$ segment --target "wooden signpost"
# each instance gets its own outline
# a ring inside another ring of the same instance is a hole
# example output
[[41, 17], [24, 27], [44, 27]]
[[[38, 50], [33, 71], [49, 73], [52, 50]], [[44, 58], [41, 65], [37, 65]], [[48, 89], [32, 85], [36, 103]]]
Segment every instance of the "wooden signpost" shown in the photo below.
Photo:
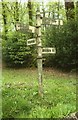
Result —
[[36, 37], [35, 35], [35, 38], [34, 38], [27, 40], [27, 44], [28, 46], [33, 45], [35, 44], [37, 48], [37, 59], [38, 73], [38, 80], [39, 90], [39, 94], [42, 98], [43, 96], [43, 92], [42, 77], [42, 58], [43, 54], [55, 54], [56, 53], [56, 49], [55, 48], [47, 47], [49, 48], [44, 48], [42, 47], [41, 32], [41, 26], [42, 22], [41, 21], [41, 17], [39, 9], [38, 8], [36, 15], [36, 26], [34, 27], [35, 26], [26, 25], [18, 23], [16, 25], [17, 30], [22, 30], [20, 31], [26, 30], [24, 31], [35, 33]]
[[41, 21], [40, 14], [39, 10], [37, 10], [36, 19], [36, 37], [37, 45], [36, 43], [37, 49], [37, 59], [38, 73], [38, 80], [39, 90], [39, 94], [42, 98], [43, 96], [43, 92], [42, 79], [42, 47], [41, 34]]

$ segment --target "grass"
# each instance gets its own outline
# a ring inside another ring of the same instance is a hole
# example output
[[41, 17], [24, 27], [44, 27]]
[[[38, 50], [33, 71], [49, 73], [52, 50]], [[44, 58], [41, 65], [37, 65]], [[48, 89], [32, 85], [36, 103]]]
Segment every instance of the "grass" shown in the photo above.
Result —
[[2, 93], [2, 104], [3, 118], [61, 118], [66, 116], [71, 113], [76, 111], [76, 77], [77, 76], [66, 73], [63, 73], [58, 71], [49, 69], [45, 69], [43, 73], [43, 86], [44, 94], [43, 98], [40, 98], [38, 94], [38, 87], [37, 74], [37, 70], [35, 69], [10, 69], [4, 68], [2, 74], [3, 72]]

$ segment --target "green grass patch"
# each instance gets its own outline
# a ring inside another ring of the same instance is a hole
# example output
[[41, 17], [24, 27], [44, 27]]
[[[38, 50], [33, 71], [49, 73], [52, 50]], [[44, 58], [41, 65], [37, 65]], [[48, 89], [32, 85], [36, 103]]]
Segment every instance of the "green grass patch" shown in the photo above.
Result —
[[43, 98], [40, 98], [39, 94], [38, 96], [38, 85], [37, 74], [37, 70], [35, 69], [3, 69], [3, 73], [2, 92], [2, 104], [3, 118], [59, 118], [59, 117], [61, 118], [66, 116], [71, 113], [76, 111], [76, 79], [75, 75], [68, 74], [56, 71], [50, 70], [44, 70], [43, 79], [43, 88], [44, 94]]

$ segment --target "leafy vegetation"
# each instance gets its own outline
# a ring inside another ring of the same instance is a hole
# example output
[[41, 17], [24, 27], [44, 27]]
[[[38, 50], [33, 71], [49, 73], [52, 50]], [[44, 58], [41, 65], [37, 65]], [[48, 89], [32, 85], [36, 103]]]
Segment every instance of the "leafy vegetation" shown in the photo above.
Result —
[[[44, 4], [43, 2], [39, 4], [40, 3], [33, 2], [33, 3], [29, 0], [28, 1], [24, 3], [18, 2], [18, 0], [15, 0], [15, 2], [6, 2], [5, 0], [1, 0], [0, 5], [2, 5], [1, 13], [0, 18], [2, 39], [3, 63], [5, 62], [7, 66], [11, 67], [14, 69], [8, 68], [3, 68], [3, 73], [2, 94], [2, 101], [1, 98], [2, 104], [2, 110], [3, 114], [2, 117], [5, 118], [62, 118], [66, 116], [71, 113], [76, 111], [76, 75], [69, 73], [64, 73], [60, 71], [60, 72], [56, 70], [51, 70], [51, 68], [57, 67], [58, 68], [62, 68], [68, 70], [76, 70], [76, 67], [78, 64], [77, 58], [78, 50], [77, 51], [78, 45], [77, 41], [78, 35], [78, 19], [77, 15], [78, 7], [78, 3], [77, 1], [74, 5], [74, 2], [69, 2], [69, 6], [65, 1], [65, 5], [63, 5], [59, 2], [48, 2], [46, 6]], [[43, 13], [42, 17], [46, 18], [46, 17], [53, 21], [56, 20], [63, 20], [63, 24], [61, 27], [60, 23], [57, 25], [47, 25], [46, 23], [41, 27], [42, 33], [42, 41], [43, 47], [55, 47], [56, 49], [56, 53], [55, 55], [49, 54], [51, 55], [43, 55], [43, 58], [47, 58], [46, 59], [43, 64], [46, 67], [50, 67], [50, 69], [49, 70], [48, 68], [43, 71], [44, 74], [43, 79], [43, 87], [44, 95], [42, 99], [38, 94], [38, 85], [36, 67], [34, 70], [33, 66], [36, 66], [37, 52], [36, 48], [33, 44], [33, 47], [28, 47], [27, 44], [27, 40], [36, 37], [36, 35], [28, 32], [23, 30], [21, 31], [17, 31], [16, 26], [17, 22], [25, 24], [35, 26], [36, 24], [36, 13], [37, 7], [41, 7], [40, 8]], [[33, 69], [26, 69], [25, 67], [31, 67], [31, 65]], [[17, 69], [20, 67], [24, 67], [23, 69]], [[15, 69], [13, 67], [19, 67]], [[48, 11], [48, 13], [45, 12]]]
[[[4, 39], [3, 44], [3, 59], [6, 63], [7, 61], [7, 66], [13, 67], [32, 66], [33, 60], [34, 60], [34, 56], [32, 55], [33, 49], [35, 47], [31, 47], [31, 48], [27, 46], [27, 40], [30, 36], [31, 38], [31, 34], [27, 33], [29, 34], [22, 34], [19, 32], [13, 32], [11, 33], [8, 34], [8, 39], [6, 42]], [[30, 63], [27, 62], [28, 60], [29, 62]]]
[[71, 113], [76, 111], [76, 76], [70, 74], [59, 72], [56, 70], [45, 69], [44, 71], [43, 82], [43, 86], [44, 94], [43, 98], [40, 98], [38, 94], [38, 88], [37, 73], [36, 69], [3, 69], [3, 77], [2, 96], [2, 104], [3, 118], [60, 118], [58, 117], [62, 118], [66, 116]]
[[[57, 55], [46, 55], [48, 56], [45, 62], [44, 63], [45, 66], [54, 67], [61, 67], [64, 69], [70, 69], [68, 70], [76, 69], [76, 67], [78, 64], [77, 58], [78, 50], [77, 52], [78, 46], [77, 40], [78, 36], [78, 31], [77, 8], [76, 2], [74, 7], [74, 2], [69, 2], [70, 5], [68, 6], [65, 1], [65, 8], [61, 3], [55, 2], [48, 2], [46, 6], [46, 8], [48, 11], [47, 15], [45, 11], [45, 7], [44, 3], [38, 4], [40, 3], [33, 2], [32, 4], [31, 0], [26, 3], [23, 4], [16, 1], [14, 2], [7, 2], [6, 4], [5, 0], [2, 0], [2, 14], [3, 20], [2, 18], [3, 26], [2, 34], [3, 44], [3, 59], [6, 63], [7, 65], [11, 67], [15, 66], [19, 67], [20, 66], [36, 66], [36, 62], [35, 61], [37, 57], [35, 47], [27, 47], [27, 43], [26, 45], [27, 39], [29, 39], [35, 37], [35, 34], [30, 34], [26, 31], [22, 30], [22, 32], [18, 32], [16, 29], [16, 23], [18, 22], [23, 23], [28, 25], [29, 24], [36, 25], [36, 12], [37, 6], [41, 6], [41, 10], [43, 11], [43, 15], [44, 17], [48, 17], [53, 20], [63, 20], [63, 26], [60, 26], [60, 23], [58, 26], [50, 25], [46, 25], [46, 24], [42, 26], [42, 40], [44, 47], [55, 47], [57, 51], [56, 54]], [[71, 16], [74, 15], [74, 17]], [[64, 10], [66, 9], [67, 11]], [[71, 8], [71, 12], [70, 10]], [[66, 11], [66, 15], [65, 13]], [[66, 19], [67, 17], [67, 21]]]
[[78, 50], [77, 52], [78, 46], [77, 42], [78, 34], [78, 22], [73, 20], [70, 21], [72, 22], [69, 21], [65, 24], [59, 28], [60, 27], [52, 26], [51, 27], [46, 29], [45, 36], [45, 40], [46, 38], [45, 42], [46, 46], [55, 47], [56, 47], [57, 50], [56, 55], [52, 55], [52, 57], [50, 57], [51, 55], [48, 57], [45, 63], [45, 67], [46, 65], [46, 64], [51, 67], [51, 66], [55, 66], [60, 68], [61, 67], [65, 69], [70, 69], [68, 70], [76, 69], [76, 67], [78, 64], [77, 58]]

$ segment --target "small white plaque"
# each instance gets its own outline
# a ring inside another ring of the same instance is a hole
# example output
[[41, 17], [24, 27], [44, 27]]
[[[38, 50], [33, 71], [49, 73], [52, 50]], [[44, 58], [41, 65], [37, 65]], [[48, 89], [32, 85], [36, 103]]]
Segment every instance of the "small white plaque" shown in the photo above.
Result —
[[55, 54], [56, 53], [56, 49], [54, 48], [43, 48], [42, 50], [42, 54], [49, 54], [47, 53]]
[[36, 39], [34, 38], [30, 39], [27, 40], [27, 45], [32, 45], [36, 44]]

